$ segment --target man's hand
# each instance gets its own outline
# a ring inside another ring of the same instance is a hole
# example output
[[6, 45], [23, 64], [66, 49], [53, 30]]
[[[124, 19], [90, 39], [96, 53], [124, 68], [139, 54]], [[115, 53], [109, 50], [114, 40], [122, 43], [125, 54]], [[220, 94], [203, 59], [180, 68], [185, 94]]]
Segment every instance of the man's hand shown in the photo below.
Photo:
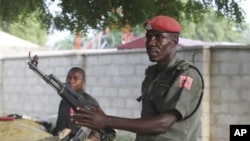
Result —
[[101, 129], [106, 128], [106, 123], [108, 120], [108, 116], [104, 113], [100, 107], [91, 107], [91, 110], [88, 110], [83, 108], [77, 107], [77, 109], [74, 114], [73, 112], [70, 116], [71, 116], [71, 121], [75, 123], [76, 124], [87, 127], [94, 129]]

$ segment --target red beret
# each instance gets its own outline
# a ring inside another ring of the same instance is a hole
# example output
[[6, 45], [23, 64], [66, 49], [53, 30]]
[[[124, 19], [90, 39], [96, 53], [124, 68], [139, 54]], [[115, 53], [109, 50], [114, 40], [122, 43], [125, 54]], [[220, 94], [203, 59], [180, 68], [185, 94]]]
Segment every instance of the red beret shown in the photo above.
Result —
[[170, 17], [166, 16], [159, 15], [161, 16], [156, 16], [150, 19], [143, 24], [145, 25], [143, 25], [146, 30], [155, 30], [164, 32], [179, 33], [181, 32], [181, 27], [179, 23], [174, 19]]

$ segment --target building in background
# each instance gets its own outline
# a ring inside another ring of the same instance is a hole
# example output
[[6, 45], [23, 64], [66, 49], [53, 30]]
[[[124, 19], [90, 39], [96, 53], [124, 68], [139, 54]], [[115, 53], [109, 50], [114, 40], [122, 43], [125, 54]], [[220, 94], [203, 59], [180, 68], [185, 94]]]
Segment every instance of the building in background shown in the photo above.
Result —
[[30, 51], [41, 51], [46, 50], [46, 48], [22, 39], [7, 33], [0, 31], [0, 57], [7, 56], [14, 53], [26, 53]]

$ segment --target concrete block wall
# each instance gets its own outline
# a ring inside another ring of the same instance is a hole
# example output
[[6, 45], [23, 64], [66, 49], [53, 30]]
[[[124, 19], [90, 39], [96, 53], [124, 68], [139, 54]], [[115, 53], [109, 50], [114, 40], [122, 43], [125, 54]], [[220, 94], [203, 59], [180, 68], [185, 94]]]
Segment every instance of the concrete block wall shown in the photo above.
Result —
[[[34, 117], [40, 117], [44, 118], [52, 115], [57, 114], [58, 106], [60, 99], [55, 90], [52, 88], [43, 80], [30, 69], [27, 63], [29, 60], [27, 55], [17, 55], [14, 57], [10, 57], [2, 59], [1, 62], [2, 67], [1, 68], [2, 71], [1, 76], [2, 81], [1, 90], [1, 100], [2, 104], [0, 109], [2, 109], [1, 113], [6, 114], [23, 114]], [[59, 53], [55, 53], [54, 52], [52, 56], [51, 53], [38, 53], [39, 57], [39, 61], [38, 68], [48, 75], [52, 73], [60, 80], [63, 82], [65, 81], [65, 75], [70, 67], [77, 65], [82, 65], [82, 60], [79, 60], [75, 54], [73, 56], [70, 52], [65, 54], [63, 52]]]
[[250, 59], [249, 55], [250, 53], [250, 49], [248, 45], [243, 47], [239, 46], [233, 47], [227, 47], [219, 46], [211, 48], [211, 85], [210, 89], [211, 93], [210, 110], [210, 126], [211, 130], [210, 135], [210, 141], [229, 141], [229, 129], [231, 124], [250, 124], [250, 113], [249, 109], [250, 105], [250, 86], [249, 88], [250, 80]]
[[[132, 118], [136, 118], [140, 117], [141, 105], [142, 104], [135, 100], [141, 95], [141, 88], [140, 90], [141, 83], [144, 77], [144, 73], [146, 68], [150, 63], [146, 54], [144, 50], [131, 51], [127, 51], [123, 50], [104, 54], [92, 54], [86, 55], [86, 69], [85, 67], [87, 83], [86, 84], [86, 91], [92, 95], [97, 99], [101, 106], [107, 114], [116, 116]], [[133, 139], [136, 134], [124, 131], [118, 131], [119, 136], [129, 136]]]
[[86, 55], [86, 72], [87, 76], [86, 91], [93, 95], [94, 97], [98, 98], [101, 106], [104, 107], [106, 112], [111, 115], [117, 115], [125, 117], [140, 117], [140, 103], [136, 101], [136, 98], [140, 96], [141, 92], [140, 86], [144, 76], [145, 69], [149, 64], [148, 58], [144, 52], [144, 51], [135, 52], [127, 51], [119, 51], [114, 53], [99, 55]]

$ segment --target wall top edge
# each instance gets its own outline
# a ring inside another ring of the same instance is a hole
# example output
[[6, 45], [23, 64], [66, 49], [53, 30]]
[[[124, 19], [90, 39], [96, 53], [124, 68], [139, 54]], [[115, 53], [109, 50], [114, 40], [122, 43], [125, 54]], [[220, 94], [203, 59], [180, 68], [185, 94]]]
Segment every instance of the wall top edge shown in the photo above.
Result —
[[240, 49], [250, 49], [250, 45], [202, 45], [202, 46], [200, 45], [198, 46], [178, 46], [177, 49], [181, 50], [196, 49], [208, 48], [219, 49], [223, 48], [224, 49], [231, 49], [235, 48]]
[[[142, 52], [142, 53], [146, 51], [145, 48], [143, 49], [124, 49], [120, 50], [116, 49], [101, 49], [93, 50], [95, 49], [87, 50], [72, 50], [48, 51], [32, 51], [31, 53], [31, 57], [35, 56], [33, 55], [37, 55], [40, 57], [44, 57], [55, 56], [53, 57], [60, 56], [64, 56], [81, 55], [90, 55], [107, 54], [115, 54], [119, 53], [121, 54], [131, 52], [131, 53], [135, 53]], [[6, 59], [10, 59], [27, 58], [28, 60], [29, 52], [30, 51], [25, 51], [27, 52], [11, 53], [7, 54], [9, 53], [1, 54], [0, 52], [0, 60]]]
[[[37, 55], [40, 57], [44, 57], [55, 56], [53, 57], [62, 56], [83, 55], [87, 55], [110, 54], [114, 54], [141, 53], [145, 53], [147, 49], [143, 48], [139, 48], [137, 49], [99, 49], [93, 50], [95, 49], [89, 50], [73, 50], [55, 51], [33, 51], [31, 52], [31, 56]], [[181, 47], [177, 47], [177, 50], [200, 50], [205, 48], [218, 49], [245, 49], [249, 50], [250, 49], [250, 45], [226, 45], [228, 46], [222, 45], [215, 45], [211, 46], [209, 45], [205, 45], [203, 46], [199, 46]], [[28, 60], [29, 52], [30, 51], [26, 51], [26, 52], [13, 53], [7, 54], [9, 53], [1, 54], [0, 52], [0, 60], [6, 59], [10, 59], [27, 58]]]

